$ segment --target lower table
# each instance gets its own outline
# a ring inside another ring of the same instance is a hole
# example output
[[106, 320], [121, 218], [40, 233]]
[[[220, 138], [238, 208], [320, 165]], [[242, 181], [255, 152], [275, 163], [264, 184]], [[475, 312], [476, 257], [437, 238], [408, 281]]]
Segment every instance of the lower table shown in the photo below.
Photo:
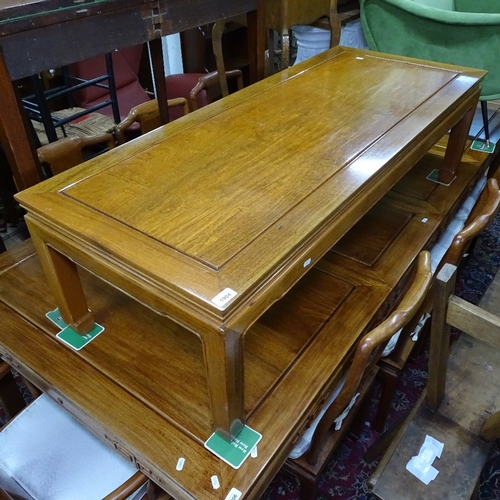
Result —
[[[244, 494], [243, 498], [257, 498], [286, 458], [292, 443], [343, 372], [342, 361], [347, 358], [355, 340], [373, 320], [391, 289], [382, 285], [357, 286], [314, 268], [278, 305], [270, 310], [248, 332], [245, 347], [245, 387], [248, 424], [263, 433], [256, 458], [248, 458], [239, 470], [226, 465], [203, 446], [211, 432], [210, 405], [201, 344], [197, 338], [172, 323], [167, 331], [164, 322], [146, 308], [87, 273], [81, 272], [90, 303], [99, 321], [106, 325], [106, 333], [115, 332], [96, 339], [79, 352], [73, 352], [54, 338], [57, 330], [44, 315], [55, 305], [47, 289], [47, 282], [31, 245], [24, 246], [27, 254], [18, 264], [2, 273], [0, 283], [3, 301], [0, 305], [3, 321], [0, 344], [1, 356], [79, 418], [83, 423], [134, 463], [158, 484], [177, 498], [225, 498], [233, 486]], [[369, 315], [352, 314], [361, 303], [368, 308]], [[221, 490], [213, 490], [210, 477], [218, 475]], [[186, 458], [183, 472], [175, 469], [180, 457]], [[291, 408], [287, 403], [293, 397], [297, 401]]]

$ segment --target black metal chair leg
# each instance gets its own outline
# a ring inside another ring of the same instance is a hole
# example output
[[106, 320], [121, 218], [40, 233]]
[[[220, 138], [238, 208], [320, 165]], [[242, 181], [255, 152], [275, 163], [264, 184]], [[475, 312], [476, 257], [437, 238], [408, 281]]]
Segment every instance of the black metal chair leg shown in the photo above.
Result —
[[486, 142], [488, 146], [489, 144], [490, 137], [489, 132], [488, 111], [487, 105], [487, 101], [481, 101], [481, 108], [483, 121], [485, 137]]

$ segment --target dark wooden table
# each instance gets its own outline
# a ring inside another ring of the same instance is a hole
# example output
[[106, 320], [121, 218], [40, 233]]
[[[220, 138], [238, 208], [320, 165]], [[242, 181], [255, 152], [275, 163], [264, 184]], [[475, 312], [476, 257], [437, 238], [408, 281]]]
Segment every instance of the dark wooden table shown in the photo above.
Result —
[[68, 2], [64, 0], [38, 0], [32, 1], [10, 0], [0, 4], [0, 45], [4, 61], [0, 58], [0, 140], [6, 151], [18, 188], [23, 189], [38, 182], [40, 178], [35, 160], [34, 147], [26, 136], [24, 120], [11, 81], [43, 71], [130, 46], [151, 42], [154, 74], [160, 107], [164, 102], [163, 116], [167, 117], [163, 64], [161, 45], [161, 37], [224, 18], [249, 12], [249, 33], [255, 37], [255, 52], [250, 53], [250, 65], [253, 70], [252, 79], [257, 80], [259, 74], [263, 75], [264, 50], [261, 41], [264, 37], [257, 35], [257, 0], [199, 0], [195, 1], [175, 0], [97, 0]]

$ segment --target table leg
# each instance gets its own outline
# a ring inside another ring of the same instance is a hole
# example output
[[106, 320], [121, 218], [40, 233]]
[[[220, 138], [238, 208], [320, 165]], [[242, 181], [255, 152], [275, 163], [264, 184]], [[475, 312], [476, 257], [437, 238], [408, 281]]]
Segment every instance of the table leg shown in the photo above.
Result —
[[439, 171], [438, 177], [439, 181], [448, 184], [453, 180], [456, 175], [465, 147], [465, 142], [474, 116], [477, 102], [468, 109], [456, 125], [452, 129], [450, 133], [443, 163]]
[[265, 34], [265, 29], [263, 16], [259, 15], [257, 11], [252, 11], [247, 13], [248, 52], [250, 73], [249, 78], [251, 84], [257, 82], [265, 77], [265, 47], [266, 43]]
[[41, 179], [37, 168], [37, 164], [35, 158], [35, 147], [33, 143], [29, 138], [26, 132], [25, 114], [20, 105], [20, 100], [12, 84], [2, 51], [0, 49], [0, 140], [3, 146], [18, 190], [22, 190], [33, 185], [38, 183]]
[[149, 44], [151, 56], [154, 82], [155, 82], [155, 86], [156, 96], [159, 108], [161, 123], [165, 124], [169, 122], [167, 98], [168, 99], [166, 90], [162, 43], [161, 38], [150, 40]]
[[228, 441], [232, 440], [241, 430], [244, 424], [243, 370], [244, 366], [243, 355], [243, 338], [241, 334], [231, 330], [213, 332], [204, 339], [204, 352], [208, 383], [212, 410], [214, 430]]
[[288, 27], [282, 30], [281, 35], [281, 70], [288, 68], [290, 64], [290, 31]]
[[89, 311], [76, 264], [58, 251], [46, 243], [31, 220], [29, 216], [26, 216], [26, 222], [39, 258], [52, 291], [63, 320], [81, 335], [85, 335], [93, 329], [95, 325], [93, 314]]

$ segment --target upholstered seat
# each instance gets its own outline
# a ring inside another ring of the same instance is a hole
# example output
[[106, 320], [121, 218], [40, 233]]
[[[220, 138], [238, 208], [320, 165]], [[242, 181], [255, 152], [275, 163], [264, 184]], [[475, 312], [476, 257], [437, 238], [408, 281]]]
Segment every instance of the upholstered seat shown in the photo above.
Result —
[[[168, 98], [172, 99], [181, 97], [186, 99], [191, 104], [190, 95], [191, 90], [197, 85], [199, 78], [205, 75], [205, 73], [185, 73], [183, 74], [176, 74], [168, 75], [165, 79], [166, 89]], [[208, 97], [206, 91], [197, 95], [197, 107], [203, 107], [209, 103]], [[173, 109], [169, 111], [169, 116], [171, 121], [183, 115], [182, 110], [178, 109]], [[190, 106], [190, 111], [194, 110]]]
[[[36, 500], [101, 500], [137, 473], [142, 484], [148, 479], [135, 469], [134, 465], [102, 442], [48, 396], [43, 394], [7, 424], [0, 433], [0, 486], [7, 491]], [[130, 491], [124, 496], [117, 496], [112, 498], [128, 498]], [[139, 498], [139, 494], [130, 498]]]

